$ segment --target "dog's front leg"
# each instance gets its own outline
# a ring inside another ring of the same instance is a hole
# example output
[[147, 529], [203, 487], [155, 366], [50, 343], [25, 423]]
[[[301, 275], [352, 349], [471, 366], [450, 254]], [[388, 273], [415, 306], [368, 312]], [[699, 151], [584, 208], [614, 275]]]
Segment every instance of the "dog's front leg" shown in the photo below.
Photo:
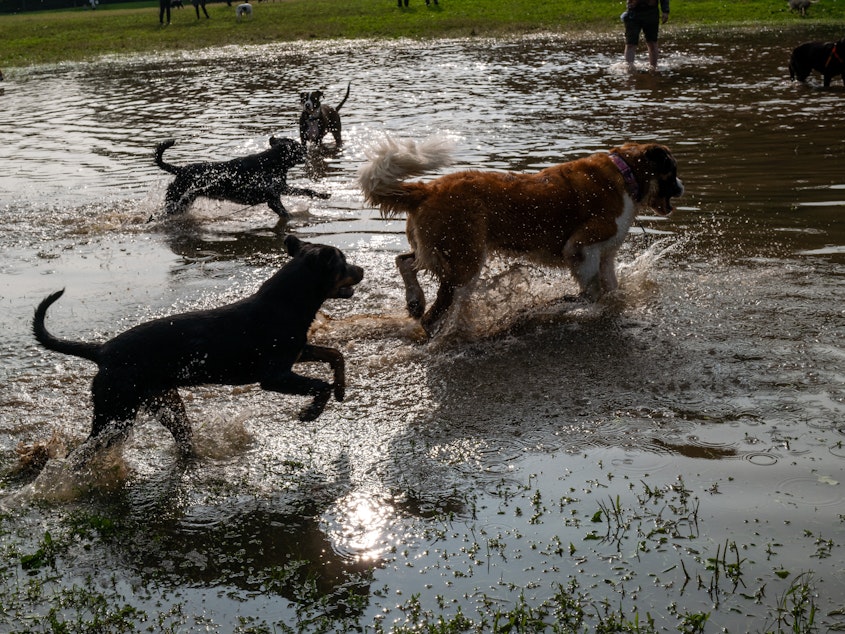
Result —
[[333, 372], [334, 378], [334, 394], [336, 401], [344, 401], [345, 395], [346, 380], [345, 373], [345, 360], [341, 352], [336, 349], [322, 346], [306, 345], [301, 354], [297, 362], [324, 362], [329, 364]]
[[601, 291], [602, 294], [608, 293], [614, 291], [618, 288], [618, 281], [616, 273], [616, 249], [609, 249], [601, 254], [600, 261], [600, 269]]
[[285, 192], [287, 195], [300, 196], [304, 196], [312, 198], [324, 199], [328, 199], [332, 196], [327, 193], [319, 192], [306, 188], [288, 187]]
[[277, 195], [268, 198], [267, 203], [271, 210], [275, 212], [280, 218], [285, 219], [289, 217], [289, 213], [281, 202], [280, 197]]
[[273, 377], [264, 378], [260, 383], [261, 388], [265, 390], [288, 394], [303, 395], [314, 395], [312, 403], [300, 411], [299, 419], [304, 422], [309, 422], [314, 420], [322, 413], [332, 394], [332, 385], [323, 380], [302, 376], [288, 369], [288, 371]]
[[396, 256], [396, 263], [406, 288], [406, 304], [409, 315], [415, 319], [420, 319], [424, 312], [426, 303], [424, 293], [417, 276], [415, 254], [412, 252]]
[[[602, 272], [608, 273], [605, 283], [615, 286], [615, 268], [611, 273], [606, 269], [602, 271], [603, 257], [601, 243], [612, 238], [615, 232], [615, 225], [598, 220], [594, 222], [588, 222], [574, 233], [566, 242], [563, 253], [565, 263], [575, 278], [581, 290], [581, 296], [591, 302], [597, 302], [605, 291], [614, 289], [603, 288]], [[614, 263], [615, 259], [611, 257], [605, 265]]]

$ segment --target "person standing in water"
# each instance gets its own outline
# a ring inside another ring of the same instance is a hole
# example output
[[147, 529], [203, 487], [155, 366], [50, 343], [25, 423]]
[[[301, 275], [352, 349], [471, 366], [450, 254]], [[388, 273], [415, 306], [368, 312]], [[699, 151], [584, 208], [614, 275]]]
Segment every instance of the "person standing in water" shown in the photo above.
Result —
[[621, 15], [625, 26], [625, 33], [626, 43], [624, 55], [627, 63], [633, 66], [641, 31], [644, 35], [649, 54], [649, 63], [652, 70], [656, 70], [658, 62], [658, 36], [660, 23], [665, 24], [669, 18], [669, 0], [627, 0], [627, 11]]

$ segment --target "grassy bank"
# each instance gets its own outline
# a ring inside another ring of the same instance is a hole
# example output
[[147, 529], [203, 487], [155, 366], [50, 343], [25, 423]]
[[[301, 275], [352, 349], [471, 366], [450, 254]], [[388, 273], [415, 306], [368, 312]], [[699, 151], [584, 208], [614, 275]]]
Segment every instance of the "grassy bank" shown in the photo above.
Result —
[[[81, 9], [0, 16], [0, 68], [91, 59], [104, 54], [188, 50], [226, 44], [253, 44], [304, 39], [407, 37], [413, 38], [487, 36], [546, 31], [569, 32], [609, 32], [620, 28], [618, 17], [624, 7], [623, 0], [555, 0], [541, 4], [532, 0], [511, 0], [505, 3], [492, 0], [442, 0], [440, 5], [427, 7], [422, 0], [410, 0], [410, 7], [399, 9], [393, 0], [286, 0], [256, 4], [252, 20], [236, 21], [233, 8], [221, 3], [207, 5], [212, 19], [196, 20], [194, 8], [185, 0], [186, 8], [174, 10], [170, 27], [159, 27], [157, 2], [111, 5], [105, 0], [96, 11]], [[845, 23], [845, 0], [824, 0], [812, 6], [806, 19], [789, 10], [785, 0], [672, 0], [671, 28], [722, 25], [781, 25], [812, 22]]]

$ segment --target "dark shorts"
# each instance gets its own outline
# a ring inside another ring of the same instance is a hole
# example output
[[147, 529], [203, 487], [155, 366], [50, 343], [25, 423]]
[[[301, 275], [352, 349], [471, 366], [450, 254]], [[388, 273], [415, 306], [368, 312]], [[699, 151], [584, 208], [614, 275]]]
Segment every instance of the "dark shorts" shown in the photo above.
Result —
[[655, 7], [633, 10], [628, 11], [624, 20], [625, 28], [626, 43], [630, 45], [634, 45], [638, 44], [640, 31], [642, 31], [647, 42], [656, 42], [658, 38], [660, 16], [659, 9], [656, 5]]

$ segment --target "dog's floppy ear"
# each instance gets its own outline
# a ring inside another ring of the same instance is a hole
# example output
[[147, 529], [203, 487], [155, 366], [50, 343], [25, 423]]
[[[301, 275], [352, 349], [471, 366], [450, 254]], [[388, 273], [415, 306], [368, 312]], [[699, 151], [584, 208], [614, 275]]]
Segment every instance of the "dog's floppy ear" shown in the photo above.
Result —
[[670, 151], [666, 147], [659, 145], [652, 145], [645, 151], [645, 157], [654, 165], [656, 173], [660, 174], [673, 173], [676, 169], [676, 163]]
[[290, 256], [296, 256], [302, 248], [304, 243], [299, 239], [292, 235], [288, 235], [284, 240], [284, 244], [287, 251]]
[[319, 256], [319, 260], [322, 265], [331, 270], [340, 269], [342, 265], [342, 261], [345, 259], [342, 253], [337, 249], [329, 247], [325, 247], [320, 250]]

